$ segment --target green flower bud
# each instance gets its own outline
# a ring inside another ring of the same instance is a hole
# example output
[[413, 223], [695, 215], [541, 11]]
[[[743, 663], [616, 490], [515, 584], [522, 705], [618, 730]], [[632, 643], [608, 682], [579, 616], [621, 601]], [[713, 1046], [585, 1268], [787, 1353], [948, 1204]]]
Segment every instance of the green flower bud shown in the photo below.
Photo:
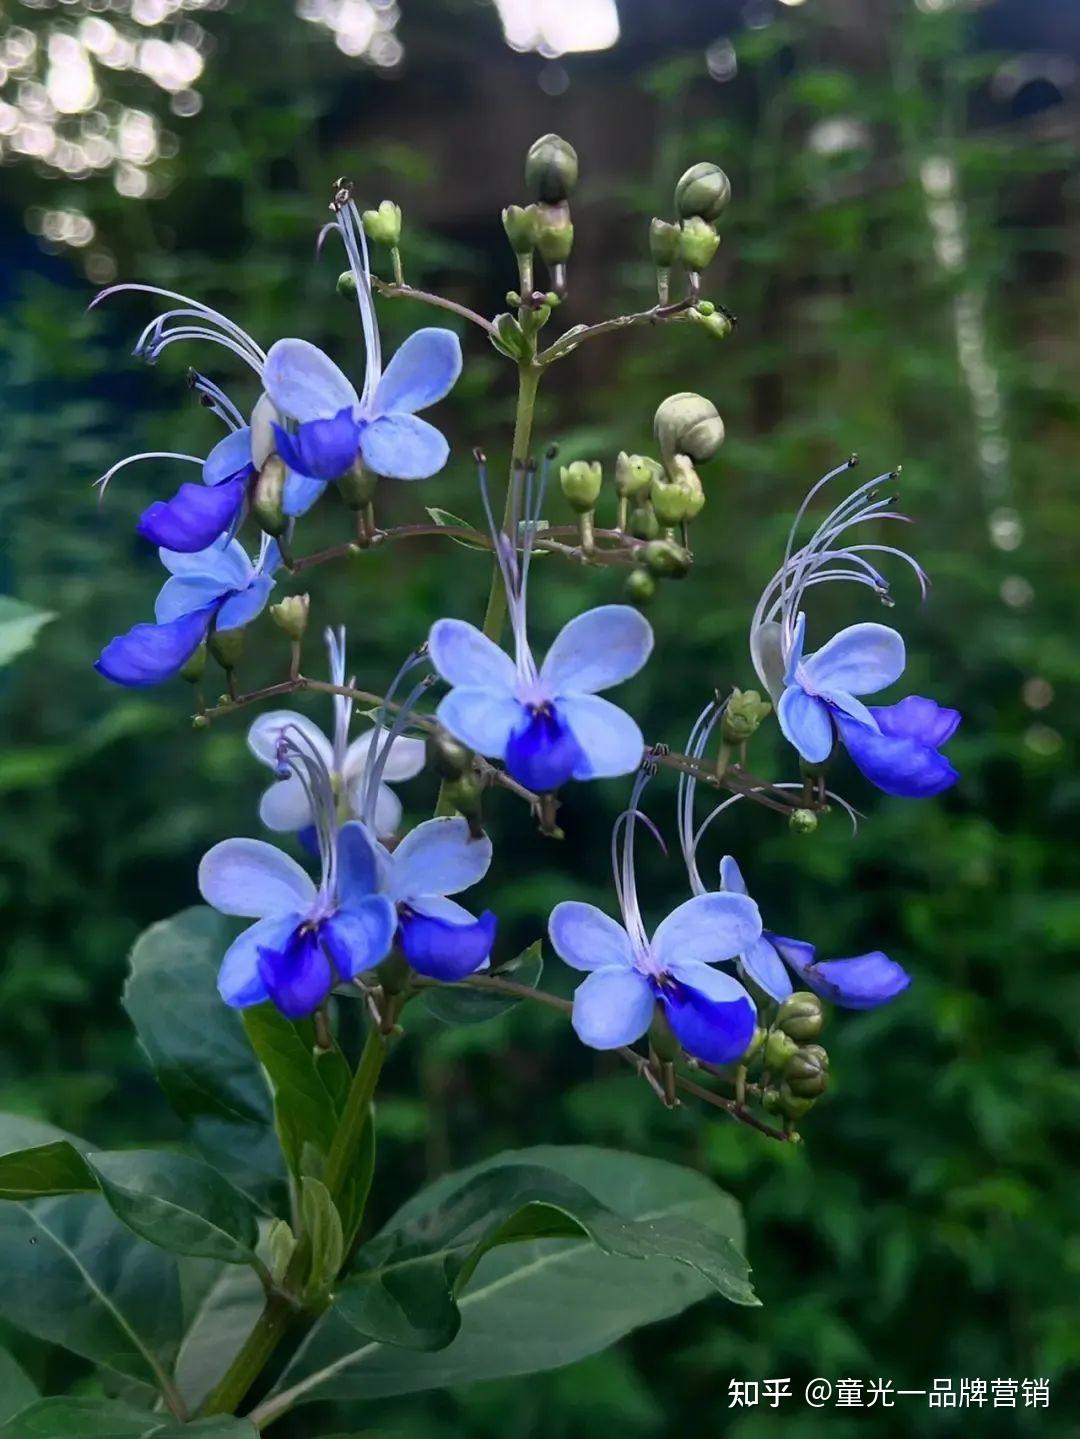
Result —
[[680, 1057], [682, 1050], [681, 1043], [670, 1027], [662, 1006], [658, 1003], [654, 1008], [653, 1018], [648, 1032], [650, 1045], [660, 1060], [672, 1063]]
[[428, 732], [425, 743], [427, 761], [441, 778], [448, 781], [455, 781], [471, 771], [473, 752], [441, 727]]
[[653, 575], [662, 577], [683, 578], [689, 571], [692, 564], [691, 556], [684, 548], [671, 540], [655, 539], [647, 544], [644, 551], [645, 565]]
[[789, 827], [792, 833], [800, 835], [806, 835], [814, 833], [818, 827], [818, 816], [812, 809], [800, 808], [791, 812], [789, 819]]
[[366, 468], [358, 456], [352, 465], [338, 480], [337, 484], [340, 495], [347, 506], [354, 511], [364, 510], [373, 502], [380, 476]]
[[638, 455], [629, 455], [623, 450], [617, 457], [615, 471], [615, 487], [617, 495], [621, 498], [635, 498], [647, 492], [654, 477], [662, 473], [662, 468], [658, 462], [646, 456]]
[[676, 209], [681, 219], [699, 217], [707, 221], [715, 221], [726, 208], [731, 198], [731, 187], [729, 178], [719, 166], [710, 162], [701, 162], [690, 167], [680, 178], [676, 185], [674, 195]]
[[556, 203], [537, 205], [538, 223], [536, 242], [538, 251], [545, 263], [550, 267], [562, 264], [569, 258], [573, 246], [574, 229], [568, 204], [564, 200]]
[[765, 1060], [768, 1066], [772, 1069], [783, 1071], [799, 1049], [797, 1042], [782, 1030], [773, 1029], [768, 1032], [765, 1043]]
[[722, 737], [729, 744], [743, 744], [755, 734], [763, 720], [772, 710], [771, 703], [763, 699], [756, 690], [743, 691], [734, 687], [727, 702], [721, 722]]
[[502, 210], [502, 222], [506, 235], [515, 254], [527, 256], [531, 255], [536, 246], [539, 223], [539, 217], [535, 204], [525, 207], [511, 205]]
[[267, 1233], [267, 1245], [270, 1271], [275, 1283], [282, 1284], [297, 1245], [296, 1239], [288, 1223], [281, 1219], [275, 1219], [271, 1224]]
[[566, 200], [572, 192], [578, 179], [578, 158], [574, 147], [557, 135], [549, 133], [536, 140], [527, 152], [525, 167], [525, 182], [538, 199], [548, 203]]
[[276, 604], [269, 607], [269, 613], [275, 624], [293, 641], [301, 641], [306, 631], [310, 608], [310, 595], [306, 593], [299, 595], [289, 595]]
[[194, 684], [198, 683], [204, 672], [207, 654], [206, 643], [201, 643], [191, 656], [180, 669], [179, 673], [180, 677], [189, 683]]
[[824, 1023], [824, 1012], [821, 1000], [812, 992], [796, 991], [780, 1004], [775, 1025], [797, 1041], [804, 1042], [814, 1039], [822, 1030]]
[[655, 478], [652, 483], [650, 492], [653, 508], [659, 522], [666, 527], [675, 526], [687, 520], [692, 501], [692, 497], [687, 488], [678, 482], [671, 482], [663, 478]]
[[777, 1114], [781, 1112], [781, 1098], [779, 1090], [774, 1088], [767, 1088], [762, 1092], [761, 1097], [762, 1106], [769, 1114]]
[[355, 298], [357, 291], [356, 278], [350, 269], [341, 273], [338, 278], [336, 284], [337, 294], [347, 298]]
[[801, 1098], [817, 1098], [826, 1091], [829, 1081], [829, 1059], [826, 1050], [818, 1044], [809, 1044], [797, 1050], [788, 1063], [784, 1075], [785, 1083], [793, 1094]]
[[283, 508], [283, 495], [287, 471], [285, 464], [277, 454], [272, 454], [264, 463], [255, 481], [251, 497], [251, 512], [263, 531], [272, 537], [279, 537], [285, 533], [289, 523]]
[[680, 392], [665, 399], [657, 409], [654, 419], [654, 430], [665, 466], [670, 469], [676, 455], [687, 455], [694, 463], [704, 463], [716, 454], [723, 442], [725, 434], [724, 424], [714, 404], [704, 397], [693, 392]]
[[679, 255], [680, 243], [680, 227], [676, 224], [654, 217], [650, 223], [649, 238], [650, 253], [657, 268], [667, 268], [674, 264]]
[[467, 818], [479, 818], [481, 811], [481, 802], [483, 790], [483, 784], [480, 778], [470, 770], [449, 783], [445, 786], [444, 795], [448, 802], [459, 812]]
[[602, 485], [602, 467], [600, 463], [579, 460], [560, 468], [560, 485], [563, 493], [574, 510], [580, 514], [589, 513], [594, 509], [600, 494]]
[[816, 1101], [816, 1097], [796, 1095], [785, 1080], [780, 1086], [777, 1110], [786, 1118], [790, 1120], [796, 1120], [803, 1117], [813, 1106]]
[[213, 630], [208, 637], [207, 643], [210, 652], [221, 666], [228, 671], [235, 668], [242, 654], [244, 641], [244, 628], [234, 628], [225, 631]]
[[726, 339], [731, 333], [733, 328], [730, 318], [714, 308], [705, 313], [703, 304], [689, 311], [690, 319], [714, 338], [720, 340]]
[[505, 311], [494, 318], [495, 333], [490, 336], [492, 344], [502, 353], [518, 361], [531, 359], [531, 343], [515, 316]]
[[366, 234], [370, 240], [391, 249], [399, 246], [401, 237], [402, 215], [400, 207], [390, 200], [383, 200], [377, 210], [365, 210], [361, 217]]
[[632, 604], [641, 607], [649, 603], [654, 597], [656, 590], [656, 581], [653, 575], [648, 569], [639, 567], [632, 570], [625, 581], [625, 591], [626, 597]]
[[630, 512], [628, 524], [629, 533], [636, 538], [644, 540], [653, 540], [659, 535], [660, 523], [648, 498], [644, 498], [641, 503], [635, 504]]
[[699, 272], [707, 268], [715, 256], [720, 242], [718, 233], [708, 221], [696, 216], [683, 221], [680, 237], [680, 257], [686, 269], [692, 272]]
[[751, 1039], [745, 1051], [741, 1057], [740, 1063], [746, 1065], [759, 1051], [766, 1040], [766, 1030], [760, 1025], [756, 1025]]

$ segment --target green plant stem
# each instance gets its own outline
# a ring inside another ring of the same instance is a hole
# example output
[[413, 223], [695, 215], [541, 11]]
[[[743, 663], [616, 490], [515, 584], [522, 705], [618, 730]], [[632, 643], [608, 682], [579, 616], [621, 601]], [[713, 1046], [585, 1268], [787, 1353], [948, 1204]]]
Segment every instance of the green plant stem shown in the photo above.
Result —
[[204, 1416], [235, 1413], [281, 1341], [295, 1312], [289, 1302], [280, 1293], [269, 1297], [261, 1315], [223, 1377], [202, 1406], [200, 1413]]
[[[519, 364], [519, 380], [511, 458], [511, 471], [504, 508], [502, 529], [509, 535], [515, 520], [513, 497], [514, 469], [527, 463], [532, 434], [536, 398], [542, 371], [533, 361]], [[487, 637], [498, 643], [506, 616], [507, 604], [500, 568], [496, 559], [493, 563], [490, 589], [482, 629]], [[511, 535], [511, 540], [516, 546], [517, 536]]]
[[349, 1167], [355, 1156], [363, 1130], [370, 1117], [370, 1107], [388, 1049], [389, 1037], [373, 1025], [369, 1031], [325, 1165], [323, 1181], [335, 1201], [339, 1200]]

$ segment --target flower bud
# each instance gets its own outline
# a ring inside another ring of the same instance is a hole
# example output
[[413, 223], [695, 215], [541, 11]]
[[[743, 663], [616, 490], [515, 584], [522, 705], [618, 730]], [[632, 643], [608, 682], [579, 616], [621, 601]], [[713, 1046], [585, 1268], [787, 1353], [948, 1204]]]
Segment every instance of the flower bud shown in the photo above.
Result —
[[781, 1029], [773, 1029], [768, 1032], [765, 1043], [765, 1061], [771, 1069], [783, 1071], [799, 1049], [798, 1042]]
[[676, 185], [674, 195], [676, 210], [682, 220], [698, 217], [710, 222], [715, 221], [726, 208], [731, 198], [731, 187], [729, 178], [719, 166], [710, 162], [701, 162], [690, 167], [680, 178]]
[[789, 817], [789, 828], [791, 832], [800, 835], [806, 835], [814, 833], [818, 827], [818, 816], [813, 810], [805, 808], [799, 808], [792, 811]]
[[697, 324], [715, 339], [722, 340], [727, 338], [731, 333], [733, 328], [731, 320], [727, 315], [713, 308], [706, 312], [701, 305], [688, 311], [691, 321]]
[[310, 595], [306, 593], [299, 595], [289, 595], [276, 604], [269, 607], [269, 613], [275, 624], [293, 641], [301, 641], [306, 631], [310, 608]]
[[650, 495], [654, 511], [660, 523], [664, 526], [674, 526], [684, 522], [689, 518], [695, 497], [689, 487], [680, 481], [671, 482], [661, 476], [653, 479], [650, 489]]
[[784, 1080], [791, 1093], [801, 1098], [817, 1098], [826, 1091], [829, 1081], [829, 1061], [827, 1052], [821, 1045], [809, 1044], [797, 1050], [787, 1064], [784, 1074]]
[[281, 1284], [284, 1280], [297, 1245], [296, 1239], [288, 1223], [281, 1219], [275, 1219], [269, 1226], [266, 1239], [270, 1272], [275, 1282]]
[[209, 634], [207, 642], [210, 653], [225, 670], [235, 669], [242, 654], [244, 641], [244, 628], [234, 628], [227, 630], [214, 630]]
[[456, 781], [472, 769], [473, 751], [452, 736], [440, 726], [428, 732], [425, 741], [426, 756], [429, 764], [443, 780]]
[[821, 1001], [815, 994], [807, 991], [796, 991], [780, 1004], [775, 1022], [775, 1028], [781, 1029], [795, 1040], [802, 1042], [814, 1039], [822, 1030], [824, 1023], [824, 1013]]
[[735, 687], [726, 703], [721, 723], [722, 737], [728, 744], [742, 744], [754, 735], [772, 709], [771, 703], [762, 699], [756, 690], [743, 691]]
[[563, 493], [574, 510], [580, 514], [589, 513], [594, 509], [600, 494], [602, 485], [602, 467], [600, 463], [579, 460], [560, 468], [560, 485]]
[[578, 179], [578, 158], [573, 146], [555, 134], [549, 133], [536, 140], [527, 152], [525, 167], [525, 182], [538, 199], [548, 203], [566, 200], [572, 192]]
[[475, 773], [470, 770], [447, 784], [444, 790], [444, 797], [457, 811], [470, 820], [479, 818], [481, 811], [481, 802], [483, 790], [483, 782]]
[[647, 544], [644, 551], [645, 565], [653, 575], [662, 577], [683, 578], [689, 571], [693, 561], [687, 550], [672, 540], [664, 539], [654, 539]]
[[179, 670], [179, 676], [190, 684], [197, 684], [201, 678], [205, 668], [207, 653], [206, 643], [201, 643], [191, 656]]
[[777, 1107], [777, 1111], [790, 1120], [796, 1120], [803, 1117], [814, 1105], [816, 1097], [795, 1095], [786, 1081], [780, 1085]]
[[750, 1041], [739, 1062], [744, 1065], [749, 1063], [759, 1052], [766, 1038], [766, 1030], [760, 1025], [756, 1025]]
[[653, 218], [650, 224], [649, 237], [650, 252], [656, 267], [665, 269], [673, 265], [679, 256], [680, 242], [680, 229], [678, 225], [658, 218]]
[[357, 291], [356, 277], [350, 269], [339, 274], [336, 284], [337, 294], [347, 298], [355, 298]]
[[255, 481], [251, 497], [251, 512], [264, 532], [273, 537], [279, 537], [285, 533], [289, 523], [288, 517], [284, 514], [283, 501], [284, 489], [287, 472], [286, 466], [278, 455], [272, 454], [262, 466]]
[[724, 425], [715, 406], [704, 397], [693, 392], [680, 392], [665, 399], [657, 409], [654, 419], [654, 432], [660, 447], [665, 466], [670, 467], [676, 455], [687, 455], [694, 463], [702, 463], [712, 458], [723, 443], [725, 432]]
[[363, 510], [373, 502], [380, 476], [366, 468], [358, 456], [354, 463], [338, 480], [338, 488], [342, 498], [348, 507], [355, 511]]
[[627, 577], [625, 584], [625, 596], [632, 604], [641, 607], [649, 603], [655, 595], [656, 589], [656, 581], [652, 573], [647, 568], [639, 567], [632, 570]]
[[660, 524], [650, 501], [647, 497], [643, 497], [641, 502], [634, 505], [629, 514], [628, 528], [629, 532], [633, 537], [644, 540], [653, 540], [659, 535]]
[[511, 205], [502, 210], [502, 223], [514, 254], [527, 256], [531, 255], [536, 246], [539, 223], [539, 217], [535, 204], [525, 207]]
[[646, 456], [638, 455], [629, 455], [623, 450], [617, 457], [615, 471], [615, 487], [617, 495], [621, 498], [634, 498], [647, 492], [653, 478], [662, 472], [662, 468], [658, 462]]
[[402, 214], [400, 207], [390, 200], [383, 200], [377, 210], [365, 210], [361, 216], [365, 232], [370, 240], [391, 249], [399, 246], [401, 236]]
[[537, 249], [545, 263], [550, 267], [562, 264], [569, 258], [573, 246], [574, 229], [568, 204], [564, 201], [538, 205]]
[[718, 233], [708, 221], [696, 216], [684, 221], [680, 235], [680, 257], [686, 269], [692, 272], [699, 272], [707, 268], [715, 256], [720, 242]]

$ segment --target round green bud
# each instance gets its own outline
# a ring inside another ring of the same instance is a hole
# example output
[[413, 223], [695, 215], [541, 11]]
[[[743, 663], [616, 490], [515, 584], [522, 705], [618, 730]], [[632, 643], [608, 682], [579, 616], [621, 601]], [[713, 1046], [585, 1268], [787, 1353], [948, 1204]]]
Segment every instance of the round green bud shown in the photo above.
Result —
[[601, 492], [602, 482], [602, 467], [600, 463], [579, 460], [560, 468], [560, 486], [564, 495], [575, 512], [582, 514], [591, 512], [594, 508]]
[[707, 318], [713, 315], [716, 309], [714, 302], [707, 300], [701, 300], [690, 312], [694, 318]]
[[781, 1112], [781, 1099], [779, 1090], [775, 1088], [766, 1088], [761, 1095], [761, 1100], [762, 1106], [769, 1114], [777, 1114]]
[[[538, 213], [534, 205], [523, 207], [511, 204], [502, 211], [502, 223], [512, 249], [516, 255], [531, 255], [536, 246], [539, 223]], [[521, 303], [519, 299], [510, 303]]]
[[310, 608], [310, 595], [306, 593], [299, 595], [289, 595], [276, 604], [269, 607], [269, 613], [275, 624], [293, 641], [301, 641], [306, 631]]
[[680, 257], [687, 270], [695, 273], [706, 269], [715, 256], [720, 242], [719, 235], [709, 222], [696, 216], [683, 221], [680, 237]]
[[358, 456], [353, 465], [337, 480], [337, 486], [342, 499], [349, 508], [355, 511], [363, 510], [374, 500], [379, 479], [378, 475], [365, 467]]
[[442, 780], [455, 781], [472, 769], [473, 752], [441, 727], [428, 731], [425, 739], [426, 759]]
[[798, 1050], [798, 1043], [781, 1029], [771, 1029], [768, 1034], [765, 1043], [765, 1060], [770, 1068], [783, 1071]]
[[553, 290], [547, 292], [544, 297], [544, 301], [545, 305], [549, 310], [558, 307], [562, 301], [560, 296]]
[[628, 530], [633, 537], [645, 540], [653, 540], [659, 535], [660, 523], [647, 496], [631, 508], [628, 521]]
[[705, 492], [699, 476], [689, 456], [680, 454], [674, 456], [669, 466], [669, 476], [682, 492], [686, 509], [685, 520], [694, 520], [705, 506]]
[[821, 1031], [824, 1025], [824, 1010], [821, 1000], [812, 992], [796, 991], [780, 1004], [774, 1027], [781, 1029], [796, 1041], [803, 1042], [813, 1040]]
[[536, 140], [527, 152], [525, 164], [525, 182], [538, 199], [548, 203], [565, 200], [572, 192], [578, 179], [578, 158], [574, 147], [557, 135], [549, 133]]
[[336, 281], [336, 289], [338, 294], [348, 298], [355, 298], [357, 291], [356, 277], [349, 269], [341, 273]]
[[181, 668], [179, 672], [180, 677], [189, 683], [194, 684], [198, 683], [204, 671], [207, 655], [206, 643], [201, 643]]
[[208, 728], [210, 722], [206, 715], [200, 713], [193, 716], [192, 721], [193, 728], [200, 729]]
[[681, 219], [699, 217], [707, 221], [715, 221], [725, 210], [731, 198], [731, 187], [729, 178], [719, 166], [710, 162], [701, 162], [690, 167], [680, 178], [676, 185], [674, 195], [676, 209]]
[[725, 428], [716, 406], [706, 398], [694, 392], [680, 392], [665, 399], [657, 409], [654, 419], [654, 430], [665, 465], [670, 468], [676, 455], [687, 455], [694, 463], [704, 463], [715, 455], [724, 441]]
[[729, 744], [743, 744], [755, 734], [764, 718], [771, 712], [772, 704], [763, 699], [756, 690], [744, 691], [734, 688], [726, 704], [721, 722], [722, 738]]
[[536, 244], [541, 257], [548, 266], [563, 264], [570, 256], [573, 244], [574, 230], [569, 207], [564, 201], [553, 203], [545, 203], [537, 206], [538, 220]]
[[273, 537], [281, 537], [288, 527], [289, 519], [284, 513], [283, 502], [284, 488], [288, 469], [277, 454], [272, 454], [262, 466], [255, 481], [251, 496], [251, 512], [263, 531]]
[[656, 581], [652, 573], [647, 568], [639, 567], [632, 570], [625, 581], [625, 593], [627, 598], [631, 603], [640, 607], [649, 603], [653, 598], [656, 592]]
[[370, 240], [389, 248], [397, 248], [401, 237], [402, 215], [400, 207], [390, 200], [383, 200], [377, 210], [365, 210], [361, 217], [365, 232]]
[[789, 827], [792, 833], [800, 835], [806, 835], [814, 833], [817, 829], [819, 823], [817, 814], [812, 810], [804, 808], [799, 808], [792, 811], [789, 817]]
[[662, 474], [662, 466], [650, 457], [639, 455], [628, 455], [624, 450], [617, 456], [615, 470], [615, 487], [617, 495], [621, 498], [634, 498], [647, 493], [654, 477]]
[[650, 253], [657, 268], [668, 268], [675, 263], [679, 255], [680, 243], [680, 229], [678, 225], [658, 218], [653, 218], [650, 223], [649, 236]]
[[801, 1098], [817, 1098], [827, 1090], [829, 1079], [829, 1056], [821, 1045], [809, 1044], [797, 1050], [788, 1062], [784, 1074], [785, 1082], [793, 1094]]
[[689, 312], [691, 320], [698, 325], [712, 337], [719, 340], [725, 339], [731, 334], [733, 327], [729, 317], [713, 308], [706, 313], [703, 302]]
[[816, 1101], [816, 1097], [796, 1095], [785, 1080], [780, 1087], [777, 1109], [786, 1119], [795, 1120], [802, 1118], [813, 1106]]
[[663, 478], [659, 477], [653, 480], [650, 491], [653, 508], [660, 523], [664, 526], [675, 526], [687, 520], [692, 505], [693, 497], [688, 487], [679, 482], [671, 482]]
[[210, 633], [207, 642], [210, 653], [225, 670], [234, 669], [242, 654], [244, 641], [244, 631], [241, 627], [222, 631], [215, 630]]
[[644, 551], [645, 565], [653, 575], [663, 577], [682, 578], [689, 572], [692, 562], [690, 554], [681, 546], [671, 540], [654, 539], [647, 544]]

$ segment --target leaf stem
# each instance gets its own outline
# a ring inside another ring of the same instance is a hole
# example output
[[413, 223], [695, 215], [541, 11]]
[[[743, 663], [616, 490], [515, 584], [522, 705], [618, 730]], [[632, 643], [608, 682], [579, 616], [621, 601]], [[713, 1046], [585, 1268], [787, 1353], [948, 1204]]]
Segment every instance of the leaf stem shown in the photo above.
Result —
[[220, 1414], [235, 1414], [282, 1339], [295, 1310], [288, 1300], [280, 1293], [269, 1296], [261, 1315], [224, 1375], [202, 1406], [200, 1413], [205, 1416]]
[[[389, 1035], [373, 1023], [369, 1030], [325, 1165], [323, 1181], [335, 1202], [340, 1198], [350, 1164], [354, 1160], [363, 1130], [370, 1118], [370, 1107], [389, 1046]], [[346, 1249], [352, 1235], [346, 1234]], [[352, 1223], [358, 1224], [360, 1216], [356, 1216]]]
[[389, 283], [375, 276], [371, 276], [372, 287], [381, 295], [390, 298], [402, 298], [413, 299], [425, 304], [454, 313], [483, 329], [487, 334], [495, 333], [493, 324], [477, 312], [464, 305], [433, 293], [424, 291], [402, 282]]

